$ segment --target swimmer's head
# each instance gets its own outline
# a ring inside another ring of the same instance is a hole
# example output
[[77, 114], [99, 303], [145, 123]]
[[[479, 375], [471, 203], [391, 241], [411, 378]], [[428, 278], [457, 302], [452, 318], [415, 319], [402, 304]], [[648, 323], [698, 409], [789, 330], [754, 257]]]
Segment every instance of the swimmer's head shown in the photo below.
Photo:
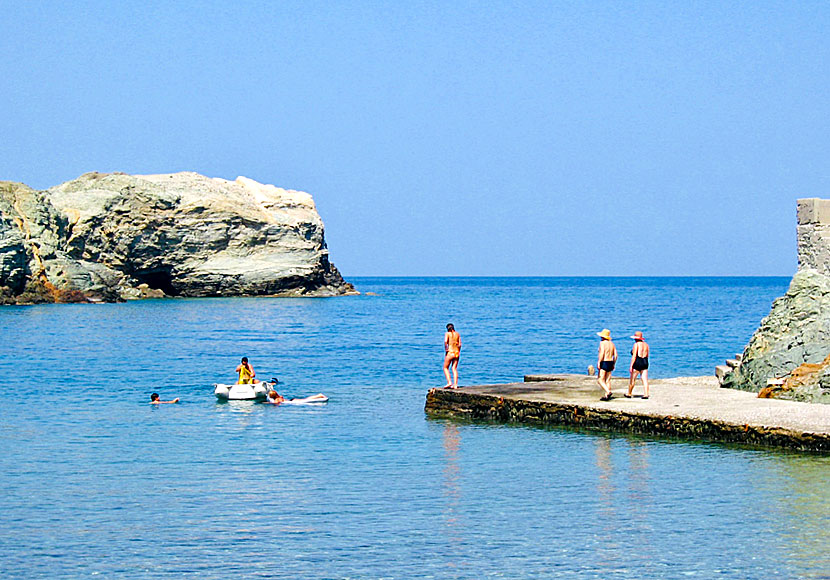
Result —
[[454, 326], [453, 324], [449, 323], [446, 327], [448, 331], [453, 332], [451, 331], [455, 331]]
[[268, 394], [268, 397], [272, 399], [276, 399], [278, 397], [278, 393], [274, 390], [270, 390]]
[[246, 357], [242, 357], [241, 361], [242, 363], [246, 363], [247, 365], [248, 361], [248, 358]]
[[152, 393], [151, 396], [151, 402], [157, 401], [159, 398], [159, 394], [155, 393]]

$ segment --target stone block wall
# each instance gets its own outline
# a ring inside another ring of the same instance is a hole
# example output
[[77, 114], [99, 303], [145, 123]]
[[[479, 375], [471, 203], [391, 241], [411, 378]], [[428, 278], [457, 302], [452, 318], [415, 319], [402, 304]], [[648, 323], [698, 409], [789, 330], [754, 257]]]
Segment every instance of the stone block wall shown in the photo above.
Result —
[[830, 275], [830, 200], [815, 198], [798, 199], [797, 206], [798, 267], [799, 270], [808, 269], [813, 269], [824, 275]]

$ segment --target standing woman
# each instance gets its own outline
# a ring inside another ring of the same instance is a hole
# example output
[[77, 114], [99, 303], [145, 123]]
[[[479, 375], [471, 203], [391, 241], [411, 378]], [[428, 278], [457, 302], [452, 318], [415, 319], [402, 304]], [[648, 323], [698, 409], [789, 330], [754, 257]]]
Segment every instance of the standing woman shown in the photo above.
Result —
[[[461, 344], [460, 334], [454, 329], [454, 325], [450, 323], [446, 325], [447, 331], [444, 339], [445, 357], [443, 365], [443, 370], [446, 377], [447, 383], [444, 388], [458, 388], [458, 373], [457, 368], [460, 356]], [[451, 380], [450, 369], [452, 369], [454, 380]]]
[[649, 345], [645, 342], [641, 331], [636, 331], [632, 337], [636, 341], [631, 351], [630, 378], [628, 392], [625, 396], [631, 399], [637, 375], [641, 376], [644, 388], [644, 392], [643, 399], [649, 399], [649, 393], [648, 375], [649, 361], [648, 359], [650, 350]]
[[606, 394], [600, 399], [606, 401], [611, 400], [612, 396], [610, 381], [612, 372], [613, 372], [617, 358], [617, 352], [614, 344], [611, 339], [610, 330], [604, 329], [597, 334], [601, 339], [598, 351], [598, 375], [597, 382]]

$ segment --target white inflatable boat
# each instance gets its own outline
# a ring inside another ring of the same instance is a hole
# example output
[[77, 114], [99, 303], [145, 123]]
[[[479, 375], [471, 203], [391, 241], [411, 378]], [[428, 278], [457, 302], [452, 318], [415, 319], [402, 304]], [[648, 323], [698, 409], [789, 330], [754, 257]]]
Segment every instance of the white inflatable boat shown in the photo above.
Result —
[[214, 392], [217, 398], [221, 400], [252, 400], [263, 399], [267, 396], [267, 391], [272, 387], [271, 383], [260, 382], [255, 384], [234, 384], [230, 385], [224, 384], [214, 384]]

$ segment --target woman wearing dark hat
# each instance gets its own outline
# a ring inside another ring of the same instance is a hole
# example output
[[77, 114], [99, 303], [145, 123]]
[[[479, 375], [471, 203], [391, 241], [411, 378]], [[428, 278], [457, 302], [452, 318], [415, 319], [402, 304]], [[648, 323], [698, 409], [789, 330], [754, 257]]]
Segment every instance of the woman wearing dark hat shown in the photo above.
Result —
[[637, 375], [641, 376], [644, 388], [644, 392], [643, 399], [649, 399], [648, 369], [649, 367], [649, 345], [645, 342], [642, 331], [637, 331], [631, 338], [636, 340], [631, 352], [630, 377], [628, 392], [625, 396], [631, 399]]

